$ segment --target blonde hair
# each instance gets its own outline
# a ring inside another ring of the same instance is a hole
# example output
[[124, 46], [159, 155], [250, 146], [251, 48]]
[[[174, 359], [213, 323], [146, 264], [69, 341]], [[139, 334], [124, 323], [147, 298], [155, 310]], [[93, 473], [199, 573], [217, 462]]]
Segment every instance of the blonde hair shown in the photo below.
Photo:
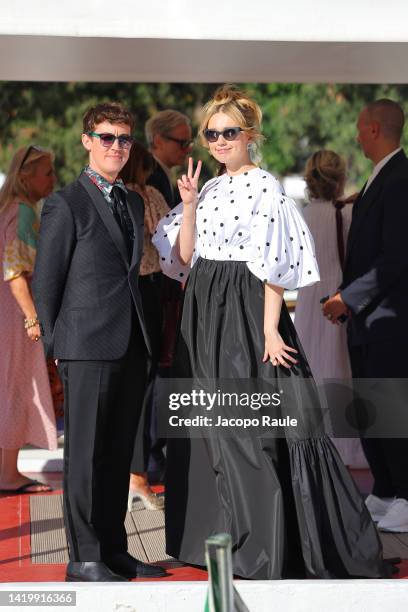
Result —
[[188, 117], [179, 111], [170, 109], [166, 110], [160, 111], [147, 120], [145, 127], [145, 134], [147, 145], [151, 148], [154, 143], [154, 138], [156, 135], [165, 136], [169, 134], [173, 129], [183, 124], [190, 126], [190, 121]]
[[34, 174], [39, 161], [45, 158], [52, 159], [51, 152], [34, 145], [29, 145], [18, 150], [13, 157], [5, 180], [0, 190], [0, 213], [4, 212], [12, 201], [17, 198], [29, 202], [33, 201], [30, 191], [30, 186], [26, 179]]
[[320, 150], [313, 154], [306, 163], [305, 174], [305, 178], [308, 193], [311, 198], [333, 201], [339, 196], [339, 185], [346, 180], [346, 164], [343, 158], [333, 151], [329, 150]]
[[208, 144], [204, 136], [204, 131], [207, 129], [210, 118], [217, 113], [222, 112], [226, 114], [236, 121], [237, 125], [250, 136], [255, 146], [259, 146], [265, 138], [261, 132], [262, 112], [259, 106], [250, 96], [233, 85], [229, 84], [225, 84], [218, 88], [213, 97], [204, 107], [202, 111], [202, 116], [198, 132], [203, 145], [208, 148]]

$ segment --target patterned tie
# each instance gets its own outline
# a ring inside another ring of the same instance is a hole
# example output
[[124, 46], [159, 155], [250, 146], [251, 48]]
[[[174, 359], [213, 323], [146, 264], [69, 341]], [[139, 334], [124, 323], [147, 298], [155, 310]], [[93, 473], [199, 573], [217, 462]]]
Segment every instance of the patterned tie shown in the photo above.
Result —
[[121, 230], [126, 244], [129, 259], [130, 259], [133, 251], [134, 233], [133, 225], [128, 211], [124, 191], [118, 186], [114, 185], [110, 193], [112, 201], [112, 209], [113, 215]]

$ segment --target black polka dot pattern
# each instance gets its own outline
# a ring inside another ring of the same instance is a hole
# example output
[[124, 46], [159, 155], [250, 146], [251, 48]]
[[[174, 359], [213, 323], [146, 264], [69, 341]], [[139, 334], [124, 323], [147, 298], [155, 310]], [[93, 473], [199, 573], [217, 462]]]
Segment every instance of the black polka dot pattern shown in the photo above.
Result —
[[[250, 269], [264, 283], [280, 283], [287, 288], [295, 288], [310, 284], [315, 278], [316, 267], [315, 256], [311, 251], [308, 239], [298, 239], [307, 236], [307, 228], [293, 201], [284, 195], [278, 182], [267, 172], [254, 168], [239, 175], [230, 176], [224, 173], [215, 181], [210, 181], [201, 191], [197, 208], [196, 225], [198, 238], [194, 250], [193, 264], [199, 256], [205, 259], [247, 261]], [[172, 257], [174, 244], [181, 224], [183, 204], [167, 213], [154, 233], [153, 242], [158, 249], [161, 263], [165, 272], [184, 281], [189, 271], [189, 266], [182, 266], [176, 258]]]

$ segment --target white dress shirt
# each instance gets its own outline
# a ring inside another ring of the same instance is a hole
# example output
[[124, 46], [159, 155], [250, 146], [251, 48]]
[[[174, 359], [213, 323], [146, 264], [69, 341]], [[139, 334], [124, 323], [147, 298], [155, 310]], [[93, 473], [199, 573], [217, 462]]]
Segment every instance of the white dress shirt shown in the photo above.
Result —
[[399, 147], [393, 151], [377, 163], [374, 168], [372, 173], [367, 181], [363, 194], [364, 195], [367, 190], [381, 170], [394, 155], [401, 151], [402, 147]]

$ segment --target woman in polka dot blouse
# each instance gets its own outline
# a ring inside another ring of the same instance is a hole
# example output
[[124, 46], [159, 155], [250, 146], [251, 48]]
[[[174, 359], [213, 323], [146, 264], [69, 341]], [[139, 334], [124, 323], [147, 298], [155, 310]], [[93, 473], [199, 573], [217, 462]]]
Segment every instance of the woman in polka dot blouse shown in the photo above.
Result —
[[[294, 202], [285, 196], [277, 179], [251, 162], [261, 139], [261, 109], [245, 92], [223, 85], [204, 109], [199, 135], [221, 166], [220, 174], [198, 189], [201, 161], [194, 170], [191, 158], [187, 173], [178, 182], [182, 203], [162, 219], [152, 239], [159, 251], [162, 269], [168, 276], [187, 282], [174, 376], [208, 382], [208, 389], [222, 389], [221, 381], [233, 381], [232, 390], [265, 390], [264, 384], [291, 393], [292, 399], [283, 403], [282, 415], [297, 418], [298, 427], [284, 427], [279, 438], [266, 428], [259, 436], [243, 435], [242, 428], [232, 426], [222, 433], [216, 425], [225, 414], [220, 408], [211, 412], [198, 408], [188, 416], [205, 415], [211, 418], [197, 435], [168, 439], [166, 487], [166, 529], [167, 553], [190, 564], [204, 564], [204, 539], [213, 533], [228, 532], [232, 537], [233, 574], [252, 579], [275, 579], [287, 577], [335, 578], [364, 576], [379, 577], [388, 574], [377, 533], [360, 495], [321, 425], [322, 412], [307, 362], [282, 297], [284, 289], [302, 288], [319, 280], [312, 237]], [[246, 408], [245, 417], [263, 416]]]

